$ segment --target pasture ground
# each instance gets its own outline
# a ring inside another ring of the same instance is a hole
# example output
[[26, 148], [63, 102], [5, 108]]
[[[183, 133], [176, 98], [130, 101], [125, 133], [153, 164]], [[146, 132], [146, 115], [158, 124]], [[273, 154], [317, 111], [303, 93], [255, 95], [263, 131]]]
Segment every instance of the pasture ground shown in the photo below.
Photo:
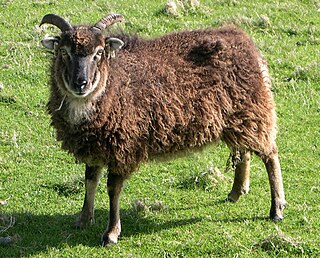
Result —
[[[319, 60], [320, 42], [320, 1], [316, 0], [201, 0], [198, 7], [180, 7], [176, 16], [169, 15], [164, 12], [165, 1], [129, 0], [106, 1], [102, 0], [93, 1], [11, 0], [0, 0], [0, 257], [266, 257], [320, 257], [320, 161], [320, 64]], [[45, 107], [48, 96], [48, 76], [49, 56], [40, 45], [41, 38], [47, 33], [57, 33], [56, 28], [39, 29], [38, 25], [44, 14], [51, 13], [59, 14], [75, 24], [96, 22], [104, 15], [111, 12], [122, 13], [126, 18], [126, 23], [120, 26], [127, 31], [136, 32], [146, 38], [178, 30], [213, 27], [228, 23], [237, 24], [251, 35], [268, 62], [273, 81], [273, 91], [277, 106], [279, 126], [278, 141], [287, 202], [284, 221], [275, 224], [267, 219], [270, 206], [270, 193], [266, 171], [258, 158], [253, 157], [250, 193], [235, 204], [223, 202], [231, 188], [233, 175], [232, 171], [224, 172], [229, 150], [221, 143], [204, 151], [166, 162], [151, 162], [141, 167], [126, 184], [121, 198], [122, 233], [119, 244], [109, 249], [100, 248], [100, 237], [107, 224], [108, 202], [104, 179], [98, 190], [96, 200], [96, 221], [92, 227], [77, 231], [72, 226], [76, 216], [82, 206], [84, 191], [84, 166], [76, 164], [71, 156], [60, 150], [60, 143], [56, 142]]]

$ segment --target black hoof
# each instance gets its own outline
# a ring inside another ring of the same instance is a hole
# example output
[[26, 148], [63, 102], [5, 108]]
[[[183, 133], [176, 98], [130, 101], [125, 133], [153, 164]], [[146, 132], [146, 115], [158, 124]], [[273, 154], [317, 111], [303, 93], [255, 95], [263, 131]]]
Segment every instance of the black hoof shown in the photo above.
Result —
[[112, 240], [108, 237], [103, 236], [102, 239], [102, 247], [110, 248], [118, 243], [117, 242], [117, 241]]
[[283, 217], [276, 214], [270, 214], [270, 219], [274, 221], [274, 222], [278, 222], [282, 220], [283, 218]]

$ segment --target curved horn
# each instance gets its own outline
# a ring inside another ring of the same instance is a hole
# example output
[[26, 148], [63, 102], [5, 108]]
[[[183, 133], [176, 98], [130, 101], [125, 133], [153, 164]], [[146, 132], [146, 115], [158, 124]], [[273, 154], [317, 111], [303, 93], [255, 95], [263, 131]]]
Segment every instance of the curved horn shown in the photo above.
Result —
[[68, 30], [72, 30], [73, 29], [72, 25], [63, 18], [57, 15], [53, 14], [46, 14], [42, 19], [40, 26], [44, 24], [45, 23], [51, 24], [56, 26], [63, 32]]
[[99, 29], [101, 31], [105, 30], [108, 27], [112, 25], [117, 22], [122, 22], [124, 18], [123, 17], [122, 15], [118, 14], [113, 14], [113, 13], [103, 18], [94, 25], [93, 27]]

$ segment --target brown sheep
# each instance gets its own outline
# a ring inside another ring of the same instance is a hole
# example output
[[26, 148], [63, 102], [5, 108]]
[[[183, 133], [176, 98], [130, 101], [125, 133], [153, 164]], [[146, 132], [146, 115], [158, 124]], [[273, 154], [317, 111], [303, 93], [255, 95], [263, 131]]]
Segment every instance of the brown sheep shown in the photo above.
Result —
[[112, 24], [122, 20], [122, 16], [113, 14], [104, 18], [93, 26], [73, 26], [59, 16], [50, 14], [43, 17], [41, 24], [47, 23], [59, 27], [63, 33], [57, 37], [47, 37], [42, 42], [44, 46], [54, 51], [51, 69], [51, 89], [48, 109], [52, 119], [52, 124], [57, 133], [57, 139], [62, 142], [62, 148], [74, 155], [77, 160], [86, 164], [85, 179], [86, 193], [82, 211], [76, 222], [76, 227], [82, 227], [92, 222], [94, 218], [94, 198], [97, 186], [104, 167], [108, 167], [108, 178], [107, 185], [110, 202], [109, 225], [102, 237], [105, 246], [116, 243], [121, 230], [119, 211], [119, 198], [123, 183], [140, 164], [148, 159], [196, 148], [222, 140], [230, 147], [235, 168], [235, 176], [232, 189], [228, 196], [229, 201], [236, 201], [249, 190], [250, 158], [251, 152], [257, 154], [265, 164], [268, 173], [271, 192], [271, 205], [270, 216], [275, 222], [282, 219], [285, 200], [277, 147], [275, 141], [277, 132], [275, 106], [271, 91], [271, 84], [266, 64], [250, 38], [239, 29], [228, 27], [214, 30], [213, 29], [177, 32], [148, 40], [120, 33], [112, 38], [104, 35], [104, 30]]

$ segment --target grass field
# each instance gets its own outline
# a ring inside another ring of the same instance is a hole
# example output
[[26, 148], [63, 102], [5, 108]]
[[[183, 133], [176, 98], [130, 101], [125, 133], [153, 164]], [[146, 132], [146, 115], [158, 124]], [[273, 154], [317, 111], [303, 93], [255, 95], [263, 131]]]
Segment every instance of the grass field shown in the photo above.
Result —
[[[178, 16], [167, 15], [163, 11], [166, 1], [128, 0], [104, 1], [0, 0], [0, 241], [0, 257], [276, 257], [316, 257], [320, 256], [320, 101], [320, 1], [316, 0], [243, 0], [200, 0], [200, 7], [180, 7]], [[45, 106], [48, 98], [48, 74], [49, 58], [40, 45], [40, 41], [46, 33], [58, 33], [55, 28], [39, 29], [38, 25], [44, 14], [51, 13], [59, 14], [73, 23], [94, 23], [110, 11], [124, 14], [127, 22], [120, 26], [127, 31], [137, 32], [146, 38], [178, 30], [211, 27], [217, 27], [226, 23], [234, 23], [248, 32], [268, 61], [273, 81], [273, 90], [277, 108], [279, 126], [278, 143], [288, 205], [282, 222], [275, 224], [267, 219], [270, 206], [270, 193], [266, 171], [259, 158], [253, 157], [250, 193], [235, 204], [223, 202], [231, 188], [233, 175], [232, 171], [224, 172], [225, 164], [229, 154], [227, 149], [222, 143], [198, 153], [166, 162], [151, 162], [141, 167], [126, 184], [121, 199], [121, 213], [123, 230], [119, 244], [109, 249], [100, 248], [100, 237], [107, 224], [108, 216], [108, 198], [103, 179], [96, 196], [96, 221], [93, 226], [80, 231], [71, 227], [82, 205], [84, 193], [84, 165], [75, 164], [74, 158], [60, 150], [60, 143], [55, 141], [54, 135]], [[12, 243], [6, 244], [5, 239]]]

